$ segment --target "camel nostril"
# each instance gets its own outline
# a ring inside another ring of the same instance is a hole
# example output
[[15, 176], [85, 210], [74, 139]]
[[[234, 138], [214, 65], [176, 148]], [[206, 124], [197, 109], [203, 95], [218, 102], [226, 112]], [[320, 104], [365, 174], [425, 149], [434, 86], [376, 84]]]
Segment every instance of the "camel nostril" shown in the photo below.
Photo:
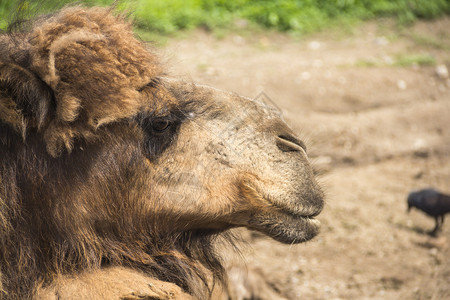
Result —
[[276, 144], [279, 149], [284, 152], [297, 151], [302, 151], [306, 152], [306, 147], [304, 143], [296, 138], [290, 135], [278, 135], [276, 138]]

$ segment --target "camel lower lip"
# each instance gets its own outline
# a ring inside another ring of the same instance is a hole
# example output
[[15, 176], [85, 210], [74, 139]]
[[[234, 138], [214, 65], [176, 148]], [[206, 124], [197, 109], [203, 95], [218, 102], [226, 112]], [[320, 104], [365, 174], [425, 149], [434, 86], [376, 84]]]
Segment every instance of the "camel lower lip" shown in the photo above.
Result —
[[320, 225], [320, 221], [311, 217], [301, 216], [294, 216], [290, 214], [277, 214], [275, 215], [272, 214], [268, 215], [258, 215], [253, 217], [249, 224], [252, 229], [262, 232], [276, 240], [283, 243], [290, 244], [305, 242], [313, 238], [319, 233]]

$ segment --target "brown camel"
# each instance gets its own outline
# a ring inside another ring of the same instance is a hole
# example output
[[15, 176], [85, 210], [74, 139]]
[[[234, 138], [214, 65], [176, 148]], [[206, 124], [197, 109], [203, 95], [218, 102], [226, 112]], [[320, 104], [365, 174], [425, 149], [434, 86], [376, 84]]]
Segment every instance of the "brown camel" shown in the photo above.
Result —
[[220, 260], [213, 250], [214, 241], [219, 237], [227, 238], [227, 228], [243, 227], [259, 231], [283, 243], [301, 243], [318, 234], [319, 224], [314, 218], [323, 209], [323, 194], [315, 179], [307, 158], [305, 145], [294, 134], [274, 110], [262, 103], [211, 88], [166, 78], [157, 56], [133, 36], [130, 23], [109, 9], [70, 7], [52, 15], [36, 19], [24, 29], [0, 35], [0, 247], [2, 298], [134, 299], [164, 299], [194, 297], [201, 299], [210, 297], [213, 284], [224, 278]]

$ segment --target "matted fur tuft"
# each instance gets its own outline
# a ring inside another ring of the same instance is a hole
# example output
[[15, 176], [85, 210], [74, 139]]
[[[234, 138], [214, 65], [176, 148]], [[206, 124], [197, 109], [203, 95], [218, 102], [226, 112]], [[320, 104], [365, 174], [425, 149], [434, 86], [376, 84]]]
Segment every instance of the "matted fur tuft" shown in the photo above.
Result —
[[[115, 14], [108, 8], [97, 8], [69, 7], [46, 19], [38, 19], [29, 32], [0, 36], [0, 52], [2, 56], [0, 67], [9, 61], [27, 68], [33, 72], [30, 77], [38, 77], [52, 90], [55, 110], [46, 130], [47, 149], [53, 156], [57, 156], [65, 149], [70, 151], [73, 139], [79, 137], [88, 138], [90, 132], [103, 125], [133, 116], [149, 107], [155, 110], [165, 109], [176, 100], [160, 85], [156, 85], [145, 94], [140, 92], [148, 83], [156, 81], [165, 73], [156, 55], [151, 52], [145, 44], [134, 37], [130, 23], [121, 16]], [[27, 126], [26, 121], [13, 106], [6, 103], [0, 103], [0, 118], [25, 134]], [[6, 84], [14, 79], [7, 79], [5, 74], [1, 74], [0, 80]], [[155, 101], [156, 97], [164, 101]]]

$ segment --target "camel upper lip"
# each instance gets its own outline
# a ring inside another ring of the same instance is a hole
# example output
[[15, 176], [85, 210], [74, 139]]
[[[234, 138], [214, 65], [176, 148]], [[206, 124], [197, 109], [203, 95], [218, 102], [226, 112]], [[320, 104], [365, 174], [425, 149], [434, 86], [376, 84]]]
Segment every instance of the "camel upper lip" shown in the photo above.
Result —
[[263, 197], [271, 206], [276, 208], [280, 211], [295, 218], [307, 218], [311, 219], [317, 216], [321, 213], [323, 207], [321, 205], [313, 206], [308, 206], [297, 210], [287, 206], [279, 203], [273, 199], [268, 195], [264, 195]]
[[314, 218], [317, 216], [321, 213], [322, 209], [323, 208], [318, 206], [316, 207], [311, 206], [307, 209], [295, 210], [284, 205], [281, 205], [264, 197], [265, 200], [269, 203], [270, 203], [270, 206], [274, 208], [280, 213], [290, 217], [290, 218], [299, 220], [301, 219], [315, 221], [319, 222]]

